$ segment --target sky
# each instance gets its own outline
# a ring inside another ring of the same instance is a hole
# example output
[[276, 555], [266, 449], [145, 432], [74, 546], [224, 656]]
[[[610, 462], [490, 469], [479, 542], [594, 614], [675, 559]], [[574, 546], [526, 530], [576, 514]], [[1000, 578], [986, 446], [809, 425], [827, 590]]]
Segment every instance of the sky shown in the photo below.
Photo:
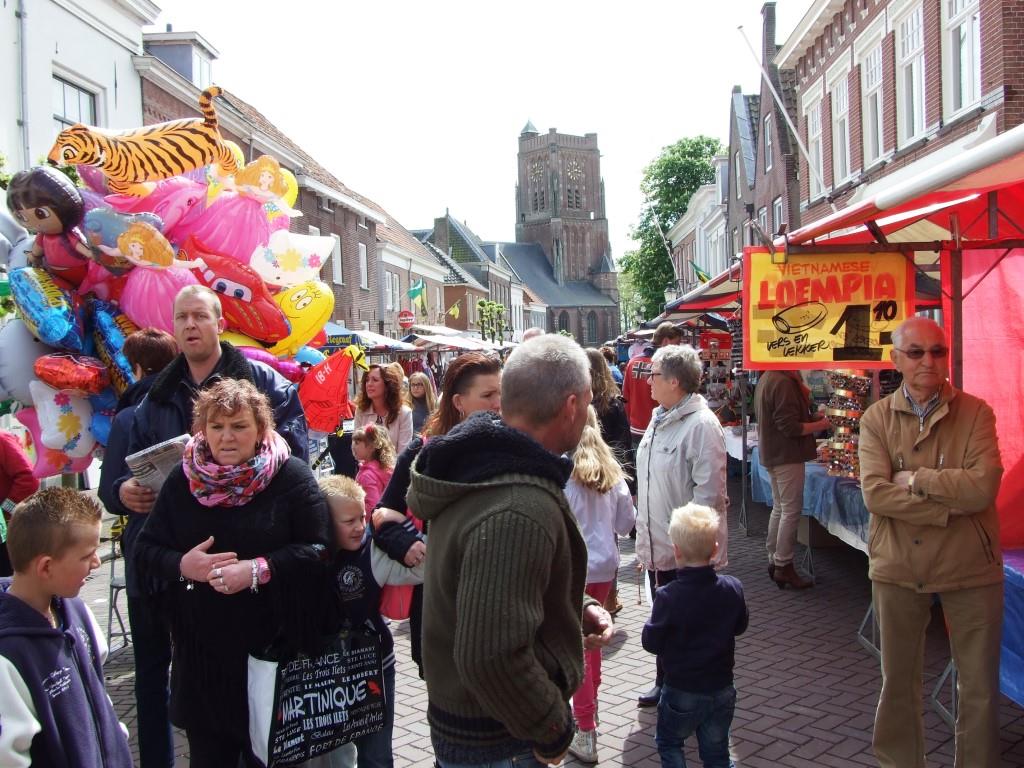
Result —
[[[377, 202], [408, 229], [427, 228], [447, 210], [487, 241], [514, 240], [518, 136], [529, 119], [542, 134], [555, 127], [560, 133], [598, 135], [613, 256], [618, 260], [634, 245], [628, 234], [645, 204], [639, 188], [644, 168], [667, 144], [703, 133], [727, 143], [730, 94], [734, 84], [753, 94], [761, 90], [758, 65], [737, 28], [741, 25], [756, 52], [761, 47], [761, 0], [653, 0], [527, 3], [498, 0], [377, 0], [367, 3], [313, 1], [156, 0], [162, 12], [153, 30], [198, 31], [218, 52], [212, 79], [254, 106], [349, 187]], [[812, 0], [777, 0], [777, 43], [782, 46]]]

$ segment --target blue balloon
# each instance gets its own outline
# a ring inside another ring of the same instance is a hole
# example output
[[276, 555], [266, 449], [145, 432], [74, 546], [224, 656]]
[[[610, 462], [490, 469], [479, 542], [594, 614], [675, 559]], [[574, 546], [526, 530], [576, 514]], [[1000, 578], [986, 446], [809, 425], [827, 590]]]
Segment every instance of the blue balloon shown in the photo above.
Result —
[[84, 331], [84, 314], [81, 301], [71, 290], [60, 285], [43, 269], [24, 267], [11, 272], [9, 278], [12, 293], [21, 316], [32, 333], [47, 345], [81, 354], [85, 352]]
[[126, 337], [139, 330], [124, 313], [114, 304], [94, 298], [91, 303], [93, 323], [93, 337], [96, 347], [96, 355], [106, 364], [110, 374], [112, 386], [119, 396], [135, 379], [132, 367], [123, 353], [123, 347]]
[[312, 366], [324, 361], [326, 357], [322, 352], [315, 348], [308, 346], [303, 346], [298, 350], [294, 356], [294, 360], [300, 364], [307, 364]]

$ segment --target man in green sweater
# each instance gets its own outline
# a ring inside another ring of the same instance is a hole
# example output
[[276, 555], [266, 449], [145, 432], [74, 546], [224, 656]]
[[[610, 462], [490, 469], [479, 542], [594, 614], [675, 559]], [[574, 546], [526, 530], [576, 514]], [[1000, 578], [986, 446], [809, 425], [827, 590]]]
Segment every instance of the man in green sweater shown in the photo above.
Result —
[[436, 758], [441, 766], [516, 765], [554, 765], [562, 760], [573, 737], [573, 719], [568, 702], [582, 679], [584, 645], [597, 648], [612, 639], [612, 617], [590, 597], [583, 606], [588, 557], [585, 542], [562, 492], [573, 466], [563, 454], [578, 445], [592, 395], [587, 356], [573, 340], [557, 335], [545, 335], [521, 344], [508, 358], [502, 380], [502, 418], [490, 412], [477, 413], [444, 436], [430, 439], [412, 468], [409, 505], [417, 516], [430, 522], [430, 553], [425, 572], [423, 660], [428, 692], [428, 719]]

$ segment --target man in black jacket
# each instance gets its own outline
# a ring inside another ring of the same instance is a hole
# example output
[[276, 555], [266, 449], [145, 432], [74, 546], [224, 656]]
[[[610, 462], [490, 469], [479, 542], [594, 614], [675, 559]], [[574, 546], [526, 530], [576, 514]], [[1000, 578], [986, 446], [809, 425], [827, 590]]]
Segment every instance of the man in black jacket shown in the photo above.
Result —
[[[132, 418], [125, 456], [191, 431], [193, 403], [198, 392], [225, 378], [249, 380], [269, 398], [277, 430], [291, 446], [293, 456], [308, 460], [307, 428], [297, 389], [281, 375], [262, 363], [248, 360], [230, 344], [218, 339], [226, 326], [217, 294], [205, 286], [189, 285], [179, 292], [174, 303], [174, 336], [181, 353], [156, 376], [147, 394], [138, 405]], [[140, 484], [126, 471], [111, 485], [111, 493], [127, 511], [142, 515], [148, 514], [156, 501], [156, 493]], [[159, 659], [139, 659], [139, 647], [136, 647], [136, 664], [145, 663], [151, 665]], [[161, 668], [165, 687], [169, 653], [168, 636], [167, 657]], [[134, 570], [134, 563], [128, 563], [127, 570], [129, 578]], [[143, 753], [142, 768], [151, 768]], [[161, 757], [158, 768], [168, 768]], [[143, 701], [139, 701], [140, 721]]]

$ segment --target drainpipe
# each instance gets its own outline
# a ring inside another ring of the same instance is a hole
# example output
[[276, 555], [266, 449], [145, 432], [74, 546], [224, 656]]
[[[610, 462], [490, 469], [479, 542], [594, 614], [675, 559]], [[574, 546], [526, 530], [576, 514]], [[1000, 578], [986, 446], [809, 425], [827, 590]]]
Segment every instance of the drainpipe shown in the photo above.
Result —
[[18, 24], [20, 53], [19, 57], [20, 73], [20, 84], [21, 128], [23, 143], [23, 168], [27, 169], [32, 166], [30, 150], [28, 109], [28, 80], [27, 76], [28, 60], [26, 40], [27, 34], [25, 0], [19, 0], [16, 14], [19, 20]]

